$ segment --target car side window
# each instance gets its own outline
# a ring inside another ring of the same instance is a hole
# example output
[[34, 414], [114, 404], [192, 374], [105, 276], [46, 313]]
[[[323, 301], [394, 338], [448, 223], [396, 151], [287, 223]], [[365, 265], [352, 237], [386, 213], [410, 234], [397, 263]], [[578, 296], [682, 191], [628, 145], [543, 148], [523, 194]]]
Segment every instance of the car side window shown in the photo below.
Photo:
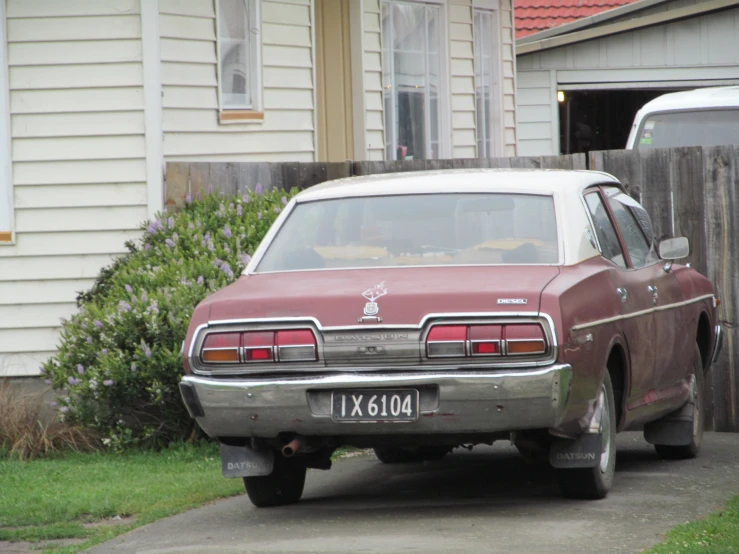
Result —
[[602, 255], [621, 267], [626, 268], [625, 260], [623, 254], [616, 231], [598, 192], [593, 192], [585, 195], [585, 200], [588, 207], [595, 230], [596, 235], [600, 246]]
[[653, 235], [651, 223], [648, 215], [641, 205], [632, 198], [616, 188], [607, 188], [606, 193], [610, 206], [615, 216], [617, 224], [620, 229], [633, 265], [635, 269], [656, 263], [659, 259], [653, 247]]

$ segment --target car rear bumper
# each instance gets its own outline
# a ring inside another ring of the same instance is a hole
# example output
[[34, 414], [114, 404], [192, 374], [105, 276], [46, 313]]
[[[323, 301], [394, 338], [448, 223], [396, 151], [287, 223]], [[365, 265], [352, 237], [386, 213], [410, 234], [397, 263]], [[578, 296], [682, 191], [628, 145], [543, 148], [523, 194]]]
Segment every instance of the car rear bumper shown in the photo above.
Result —
[[[252, 437], [275, 438], [279, 433], [290, 432], [311, 436], [433, 434], [452, 433], [484, 433], [515, 430], [556, 427], [565, 415], [572, 377], [572, 369], [566, 363], [528, 370], [474, 372], [408, 372], [388, 374], [346, 373], [305, 377], [258, 378], [233, 380], [193, 376], [185, 376], [180, 384], [180, 390], [190, 413], [208, 435], [215, 437]], [[388, 424], [374, 423], [335, 423], [331, 417], [331, 394], [338, 389], [415, 388], [419, 390], [419, 419], [414, 422]]]

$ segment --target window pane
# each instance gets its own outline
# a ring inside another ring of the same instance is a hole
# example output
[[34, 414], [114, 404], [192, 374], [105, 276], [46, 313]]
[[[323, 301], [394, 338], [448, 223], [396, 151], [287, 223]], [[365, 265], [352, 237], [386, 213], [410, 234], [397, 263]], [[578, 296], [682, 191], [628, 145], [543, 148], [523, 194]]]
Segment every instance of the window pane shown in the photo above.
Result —
[[492, 12], [476, 10], [474, 18], [475, 46], [475, 68], [478, 154], [479, 157], [492, 157], [493, 151], [491, 120], [493, 105], [493, 92], [494, 84], [493, 65], [494, 61], [493, 54], [493, 16]]
[[252, 101], [250, 91], [250, 57], [249, 44], [250, 36], [245, 0], [219, 0], [219, 35], [221, 100], [223, 108], [239, 108], [250, 107]]
[[409, 4], [387, 1], [383, 6], [383, 81], [385, 110], [386, 150], [388, 159], [423, 159], [439, 156], [439, 92], [441, 71], [439, 26], [442, 19], [439, 7], [420, 4]]
[[609, 203], [615, 215], [618, 226], [621, 231], [634, 267], [637, 268], [645, 266], [659, 261], [651, 245], [647, 240], [641, 226], [630, 209], [632, 205], [639, 205], [633, 199], [616, 189], [608, 190], [609, 196]]
[[598, 193], [591, 193], [584, 196], [588, 206], [595, 229], [596, 234], [601, 250], [602, 255], [623, 268], [627, 267], [626, 266], [622, 250], [615, 230], [606, 210]]
[[336, 199], [297, 205], [265, 254], [257, 271], [276, 271], [352, 267], [428, 265], [493, 264], [555, 264], [559, 261], [556, 223], [553, 199], [549, 196], [514, 194], [430, 194]]
[[714, 110], [685, 111], [657, 114], [647, 117], [642, 124], [638, 137], [637, 148], [665, 148], [685, 146], [711, 146], [735, 144], [739, 144], [739, 110], [733, 109], [718, 109]]

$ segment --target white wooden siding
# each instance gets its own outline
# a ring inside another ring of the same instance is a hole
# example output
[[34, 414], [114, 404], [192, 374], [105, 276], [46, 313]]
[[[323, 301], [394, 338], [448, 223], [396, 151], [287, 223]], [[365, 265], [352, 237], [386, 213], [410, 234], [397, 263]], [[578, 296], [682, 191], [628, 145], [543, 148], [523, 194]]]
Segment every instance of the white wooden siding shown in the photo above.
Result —
[[138, 235], [141, 222], [147, 218], [147, 206], [139, 0], [7, 0], [7, 16], [13, 185], [16, 244], [0, 246], [0, 375], [37, 375], [39, 365], [57, 346], [60, 319], [74, 314], [76, 293], [89, 287], [102, 266], [110, 263], [112, 257], [125, 251], [124, 242]]
[[516, 72], [515, 42], [513, 0], [500, 0], [500, 13], [502, 60], [503, 109], [505, 156], [523, 155], [518, 151], [517, 129]]
[[165, 161], [183, 160], [192, 161], [313, 161], [315, 157], [315, 107], [313, 55], [313, 0], [296, 0], [289, 2], [274, 0], [261, 0], [262, 75], [264, 120], [224, 124], [219, 123], [217, 78], [215, 0], [160, 0], [160, 23], [161, 43], [164, 141], [163, 146]]
[[[518, 58], [519, 155], [543, 155], [559, 153], [559, 131], [558, 114], [554, 102], [558, 87], [571, 88], [663, 88], [667, 85], [688, 88], [710, 84], [716, 85], [739, 82], [739, 8], [727, 10], [640, 29], [634, 31], [573, 44], [536, 53], [523, 55]], [[672, 2], [660, 5], [662, 11], [681, 6], [684, 2]], [[551, 131], [546, 132], [546, 123], [550, 123]]]
[[385, 160], [384, 107], [382, 80], [382, 43], [381, 0], [363, 0], [364, 16], [364, 33], [363, 42], [364, 54], [363, 58], [364, 68], [364, 79], [366, 140], [367, 160]]
[[477, 154], [475, 104], [473, 10], [472, 0], [450, 0], [448, 6], [449, 34], [450, 44], [449, 48], [451, 76], [450, 88], [452, 116], [451, 142], [453, 158], [474, 158]]

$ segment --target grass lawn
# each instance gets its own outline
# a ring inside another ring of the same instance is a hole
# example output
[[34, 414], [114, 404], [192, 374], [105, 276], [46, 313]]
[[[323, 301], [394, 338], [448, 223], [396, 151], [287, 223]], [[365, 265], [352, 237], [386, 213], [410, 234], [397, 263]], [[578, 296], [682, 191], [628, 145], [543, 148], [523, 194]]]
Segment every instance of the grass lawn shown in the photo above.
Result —
[[728, 501], [724, 509], [710, 515], [703, 519], [678, 526], [668, 533], [664, 542], [649, 550], [647, 554], [695, 554], [716, 553], [727, 554], [734, 553], [739, 554], [739, 495]]
[[150, 452], [118, 454], [110, 452], [91, 454], [70, 453], [63, 456], [26, 462], [9, 459], [0, 460], [0, 541], [44, 541], [52, 539], [85, 538], [80, 544], [56, 547], [52, 546], [46, 551], [58, 553], [77, 552], [150, 522], [200, 505], [214, 499], [243, 493], [243, 482], [239, 479], [226, 479], [222, 476], [218, 447], [213, 445], [181, 446], [158, 453]]

